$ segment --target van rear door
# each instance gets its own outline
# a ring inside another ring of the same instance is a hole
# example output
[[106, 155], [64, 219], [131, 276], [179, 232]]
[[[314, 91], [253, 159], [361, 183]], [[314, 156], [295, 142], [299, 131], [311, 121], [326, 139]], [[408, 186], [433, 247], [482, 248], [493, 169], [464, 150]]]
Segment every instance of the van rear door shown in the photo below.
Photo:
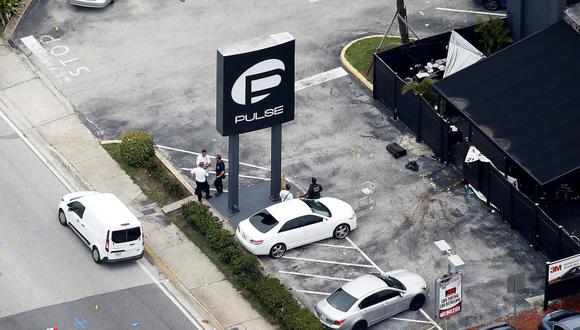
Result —
[[114, 230], [110, 232], [110, 240], [111, 244], [110, 249], [110, 254], [115, 257], [125, 257], [136, 256], [137, 252], [142, 246], [142, 230], [140, 226], [132, 227]]

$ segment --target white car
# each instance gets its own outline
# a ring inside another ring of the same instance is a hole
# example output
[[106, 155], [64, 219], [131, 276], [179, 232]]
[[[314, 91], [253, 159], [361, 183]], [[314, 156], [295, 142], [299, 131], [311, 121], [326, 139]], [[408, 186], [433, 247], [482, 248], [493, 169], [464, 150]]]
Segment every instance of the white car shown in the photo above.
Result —
[[69, 3], [73, 5], [85, 7], [96, 8], [103, 8], [110, 4], [114, 3], [116, 1], [114, 0], [69, 0]]
[[236, 231], [236, 237], [247, 250], [256, 255], [269, 255], [274, 258], [281, 258], [287, 250], [332, 237], [343, 239], [353, 230], [357, 227], [357, 220], [353, 209], [348, 203], [332, 197], [324, 197], [316, 200], [304, 199], [295, 199], [273, 205], [240, 222]]
[[62, 197], [58, 207], [58, 221], [64, 226], [69, 226], [91, 250], [93, 259], [96, 263], [117, 261], [142, 258], [144, 250], [144, 237], [141, 223], [121, 201], [114, 194], [89, 191], [82, 191], [67, 194]]

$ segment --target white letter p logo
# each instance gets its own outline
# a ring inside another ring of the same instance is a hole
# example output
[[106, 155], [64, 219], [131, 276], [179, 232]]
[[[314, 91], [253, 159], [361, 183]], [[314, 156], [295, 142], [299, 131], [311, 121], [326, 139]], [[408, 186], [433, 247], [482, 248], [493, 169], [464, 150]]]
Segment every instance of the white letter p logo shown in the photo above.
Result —
[[285, 69], [284, 63], [277, 59], [268, 59], [254, 65], [241, 74], [235, 82], [232, 88], [231, 95], [232, 99], [237, 103], [241, 105], [254, 104], [264, 99], [270, 95], [271, 91], [281, 83], [282, 79], [281, 75]]

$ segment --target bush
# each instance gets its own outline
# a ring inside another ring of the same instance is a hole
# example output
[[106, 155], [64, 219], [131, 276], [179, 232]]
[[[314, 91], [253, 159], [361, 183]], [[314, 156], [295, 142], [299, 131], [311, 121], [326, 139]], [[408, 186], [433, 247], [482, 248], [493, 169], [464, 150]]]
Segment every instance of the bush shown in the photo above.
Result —
[[148, 165], [155, 153], [153, 137], [149, 133], [142, 131], [132, 131], [124, 134], [122, 138], [122, 142], [119, 144], [121, 155], [130, 166], [137, 167], [152, 166]]
[[315, 316], [307, 309], [303, 307], [277, 278], [266, 276], [257, 258], [253, 255], [249, 255], [237, 243], [232, 233], [222, 228], [218, 218], [212, 215], [207, 206], [193, 201], [182, 206], [182, 214], [186, 222], [204, 236], [208, 245], [218, 256], [221, 261], [232, 271], [235, 285], [244, 290], [255, 299], [259, 301], [266, 310], [279, 321], [282, 329], [293, 330], [320, 330], [325, 329]]
[[2, 26], [6, 26], [11, 17], [19, 13], [19, 8], [22, 2], [22, 0], [0, 0], [0, 22]]

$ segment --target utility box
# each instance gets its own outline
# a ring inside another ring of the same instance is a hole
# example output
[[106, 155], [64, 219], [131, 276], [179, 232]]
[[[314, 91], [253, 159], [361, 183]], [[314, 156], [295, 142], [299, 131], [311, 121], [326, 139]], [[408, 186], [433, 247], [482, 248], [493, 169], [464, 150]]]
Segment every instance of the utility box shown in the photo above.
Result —
[[461, 258], [457, 255], [450, 255], [447, 259], [450, 272], [451, 273], [455, 273], [464, 274], [465, 264]]

